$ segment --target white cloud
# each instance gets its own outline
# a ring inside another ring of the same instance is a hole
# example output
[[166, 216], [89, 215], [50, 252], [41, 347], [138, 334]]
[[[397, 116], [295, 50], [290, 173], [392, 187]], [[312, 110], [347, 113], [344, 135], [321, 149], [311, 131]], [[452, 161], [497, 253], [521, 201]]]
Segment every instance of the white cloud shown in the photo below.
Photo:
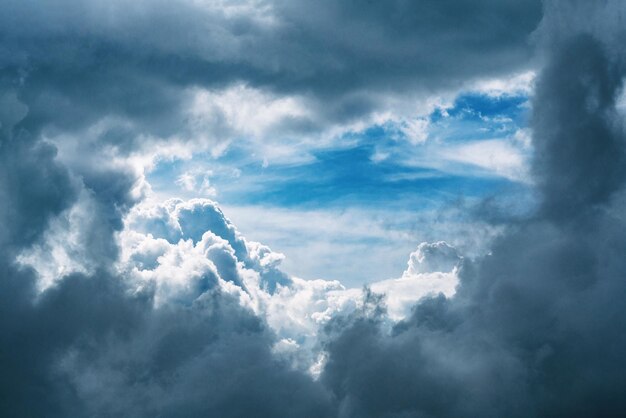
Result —
[[509, 95], [508, 96], [518, 95], [529, 96], [533, 92], [536, 76], [536, 72], [531, 70], [503, 77], [481, 79], [468, 86], [470, 90], [496, 97]]
[[195, 176], [192, 175], [188, 172], [186, 172], [181, 175], [180, 175], [176, 181], [177, 184], [181, 186], [184, 190], [189, 191], [193, 191], [195, 190], [196, 182]]
[[57, 280], [65, 275], [73, 273], [92, 273], [97, 266], [91, 256], [85, 252], [86, 245], [84, 241], [88, 236], [87, 232], [93, 225], [93, 203], [87, 193], [83, 190], [77, 203], [52, 220], [41, 241], [27, 249], [17, 256], [17, 262], [22, 265], [33, 267], [39, 274], [38, 288], [42, 291], [49, 287], [54, 285]]
[[458, 266], [461, 259], [456, 249], [443, 241], [431, 243], [424, 242], [418, 245], [417, 250], [411, 253], [407, 264], [408, 268], [404, 273], [402, 277], [412, 277], [423, 273], [442, 272], [449, 272]]
[[410, 312], [411, 307], [415, 304], [416, 298], [442, 293], [446, 296], [450, 297], [455, 293], [455, 289], [458, 283], [458, 270], [462, 259], [454, 248], [443, 241], [432, 243], [424, 242], [418, 245], [416, 251], [412, 252], [407, 263], [407, 268], [400, 279], [391, 279], [373, 283], [371, 287], [372, 291], [385, 294], [390, 317], [396, 321], [406, 317]]
[[412, 119], [405, 119], [401, 125], [403, 131], [409, 140], [410, 144], [417, 145], [423, 143], [428, 139], [428, 135], [429, 121], [427, 118], [416, 118]]
[[[133, 208], [125, 220], [125, 227], [118, 236], [121, 253], [115, 268], [138, 292], [148, 290], [155, 293], [155, 304], [191, 304], [209, 289], [217, 287], [237, 298], [241, 304], [263, 318], [279, 337], [275, 352], [284, 356], [297, 367], [316, 373], [323, 357], [318, 337], [321, 328], [334, 316], [349, 314], [363, 305], [364, 297], [360, 288], [349, 288], [334, 280], [308, 280], [286, 275], [280, 269], [284, 256], [257, 242], [246, 240], [229, 221], [214, 202], [204, 199], [183, 200], [172, 199], [159, 204], [144, 202]], [[444, 242], [420, 244], [409, 260], [407, 268], [401, 278], [372, 282], [370, 286], [373, 291], [386, 294], [390, 320], [398, 320], [408, 315], [411, 305], [424, 296], [440, 293], [451, 296], [456, 285], [459, 257], [454, 249]], [[80, 244], [75, 238], [82, 235], [75, 230], [91, 225], [78, 213], [65, 215], [66, 233], [61, 233], [54, 222], [49, 235], [57, 238], [46, 240], [45, 248], [36, 248], [21, 257], [21, 263], [36, 268], [48, 286], [72, 271], [85, 271], [81, 261], [86, 257], [78, 251]], [[346, 262], [365, 262], [364, 257]]]
[[412, 276], [406, 276], [396, 279], [390, 279], [380, 282], [376, 282], [371, 285], [371, 290], [377, 293], [385, 294], [388, 313], [391, 319], [396, 320], [400, 320], [406, 318], [410, 313], [411, 309], [415, 304], [417, 300], [427, 296], [433, 296], [441, 293], [448, 297], [453, 296], [458, 282], [458, 271], [455, 269], [448, 272], [438, 272], [424, 273]]
[[[143, 232], [127, 229], [120, 234], [123, 252], [119, 268], [133, 277], [143, 286], [155, 285], [159, 303], [191, 301], [202, 293], [202, 285], [211, 280], [227, 292], [237, 296], [242, 304], [264, 318], [282, 341], [274, 350], [284, 354], [300, 367], [307, 369], [315, 366], [319, 356], [318, 335], [320, 328], [334, 316], [351, 313], [364, 303], [361, 288], [347, 288], [338, 281], [320, 280], [306, 280], [291, 276], [287, 281], [277, 283], [273, 292], [263, 284], [268, 274], [278, 272], [284, 256], [259, 243], [246, 240], [234, 228], [226, 233], [245, 242], [245, 254], [237, 256], [229, 241], [206, 231], [200, 240], [175, 238], [179, 235], [198, 235], [185, 232], [179, 220], [183, 210], [204, 217], [206, 213], [205, 207], [215, 207], [213, 202], [197, 199], [192, 201], [170, 201], [156, 207], [139, 207], [129, 216], [128, 227], [139, 226]], [[454, 249], [444, 242], [422, 244], [412, 253], [402, 278], [372, 282], [370, 286], [373, 291], [386, 294], [390, 318], [396, 321], [408, 314], [411, 305], [424, 296], [440, 293], [451, 296], [456, 285], [459, 257]], [[152, 226], [156, 234], [170, 236], [169, 240], [154, 237], [149, 231]], [[217, 219], [204, 224], [219, 228]], [[221, 227], [233, 225], [223, 217]], [[163, 225], [169, 225], [171, 232], [163, 233]], [[141, 216], [147, 216], [152, 222], [141, 221]], [[171, 219], [164, 219], [164, 210]], [[156, 224], [153, 219], [163, 219]]]
[[473, 165], [492, 173], [516, 181], [529, 181], [529, 177], [526, 156], [524, 152], [519, 148], [507, 141], [499, 139], [490, 139], [488, 140], [482, 140], [444, 148], [440, 152], [441, 157], [449, 161], [458, 162]]
[[198, 171], [186, 171], [177, 178], [176, 182], [184, 191], [193, 193], [198, 196], [215, 197], [217, 194], [217, 190], [211, 184], [210, 178], [213, 173], [211, 170], [202, 170]]

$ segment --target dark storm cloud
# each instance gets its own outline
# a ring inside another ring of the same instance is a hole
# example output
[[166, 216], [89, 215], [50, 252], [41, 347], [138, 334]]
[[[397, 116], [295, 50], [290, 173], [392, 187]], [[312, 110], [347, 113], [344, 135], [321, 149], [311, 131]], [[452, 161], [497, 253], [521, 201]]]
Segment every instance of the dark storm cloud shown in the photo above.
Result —
[[[251, 2], [234, 2], [224, 9], [199, 2], [110, 2], [106, 4], [73, 0], [50, 2], [5, 0], [0, 21], [0, 68], [4, 78], [15, 84], [20, 100], [29, 106], [30, 112], [22, 124], [32, 130], [48, 123], [61, 130], [83, 127], [107, 115], [130, 118], [136, 126], [120, 138], [115, 132], [101, 139], [122, 148], [140, 146], [131, 142], [138, 133], [168, 136], [183, 129], [182, 107], [187, 97], [184, 88], [194, 86], [217, 88], [239, 81], [281, 93], [302, 94], [309, 98], [321, 121], [343, 121], [357, 117], [379, 106], [377, 95], [387, 92], [429, 91], [456, 86], [472, 77], [506, 73], [524, 66], [529, 56], [528, 36], [538, 24], [541, 16], [539, 1], [460, 0], [409, 2], [403, 0], [387, 2], [353, 1], [312, 3], [303, 1]], [[303, 121], [299, 124], [307, 131], [318, 122]]]
[[49, 144], [43, 143], [25, 131], [18, 131], [14, 135], [0, 132], [0, 202], [0, 246], [12, 248], [28, 245], [40, 237], [50, 218], [73, 203], [76, 193], [76, 188], [72, 183], [67, 169], [55, 161], [56, 149]]
[[307, 376], [292, 370], [271, 355], [272, 338], [258, 318], [242, 309], [236, 301], [220, 294], [207, 293], [191, 307], [153, 309], [149, 294], [130, 296], [120, 279], [103, 273], [88, 277], [78, 275], [64, 278], [58, 286], [47, 291], [33, 304], [34, 276], [32, 272], [13, 269], [3, 259], [0, 288], [1, 314], [0, 361], [3, 371], [0, 381], [0, 413], [4, 416], [197, 416], [202, 415], [230, 417], [332, 416], [330, 396]]
[[[621, 388], [626, 382], [623, 360], [626, 353], [626, 338], [618, 325], [626, 322], [626, 305], [622, 297], [626, 291], [626, 225], [616, 195], [624, 191], [623, 158], [626, 137], [615, 106], [625, 72], [615, 45], [601, 41], [612, 38], [606, 34], [578, 33], [568, 26], [569, 33], [549, 40], [549, 62], [539, 78], [533, 103], [533, 135], [536, 152], [533, 169], [542, 204], [536, 215], [513, 227], [495, 243], [489, 256], [463, 265], [460, 288], [453, 299], [433, 298], [416, 305], [412, 317], [396, 326], [391, 336], [385, 334], [377, 317], [358, 317], [342, 332], [328, 339], [329, 359], [321, 378], [339, 399], [340, 417], [553, 416], [621, 416], [626, 407]], [[567, 6], [561, 15], [553, 4], [550, 19], [571, 18], [573, 11]], [[611, 3], [614, 18], [624, 13], [623, 4]]]
[[[573, 213], [606, 203], [612, 194], [624, 183], [624, 141], [615, 109], [616, 96], [620, 91], [622, 80], [615, 63], [609, 62], [601, 45], [589, 35], [582, 35], [574, 40], [569, 40], [556, 52], [557, 56], [546, 69], [537, 86], [533, 123], [534, 131], [543, 136], [535, 142], [535, 160], [533, 165], [538, 189], [542, 194], [544, 211], [554, 219], [568, 218]], [[557, 96], [561, 100], [556, 107], [554, 101]]]
[[[9, 93], [6, 100], [12, 107], [1, 112], [0, 149], [0, 366], [0, 415], [25, 417], [106, 416], [192, 416], [205, 415], [230, 417], [253, 416], [332, 416], [333, 403], [327, 391], [307, 375], [293, 370], [272, 354], [273, 336], [261, 319], [239, 305], [235, 298], [210, 290], [191, 306], [166, 306], [155, 308], [151, 288], [138, 293], [125, 279], [110, 272], [118, 251], [114, 233], [122, 228], [122, 217], [133, 204], [132, 189], [137, 180], [136, 175], [121, 169], [85, 165], [75, 172], [57, 160], [55, 147], [25, 129], [35, 125], [19, 122], [29, 116], [22, 103]], [[91, 220], [80, 228], [81, 240], [95, 273], [69, 275], [41, 294], [38, 288], [39, 277], [35, 271], [16, 263], [16, 256], [42, 239], [51, 221], [82, 201], [82, 195], [88, 196]], [[4, 90], [12, 92], [13, 84]]]
[[321, 66], [306, 58], [307, 69], [301, 77], [304, 86], [309, 89], [317, 87], [330, 94], [348, 89], [372, 88], [403, 89], [416, 85], [429, 88], [454, 83], [472, 76], [511, 70], [528, 58], [528, 36], [535, 28], [541, 16], [540, 2], [490, 1], [413, 1], [395, 0], [387, 2], [360, 1], [280, 2], [279, 10], [291, 24], [291, 38], [315, 60], [321, 59]]
[[[113, 233], [121, 228], [121, 217], [132, 202], [128, 198], [131, 182], [120, 173], [94, 171], [79, 180], [55, 160], [55, 148], [20, 131], [0, 136], [1, 165], [0, 190], [2, 194], [0, 260], [0, 415], [25, 417], [106, 416], [219, 416], [224, 417], [333, 416], [333, 404], [329, 393], [307, 375], [294, 371], [271, 353], [274, 338], [261, 319], [239, 305], [238, 299], [209, 290], [191, 306], [169, 305], [155, 308], [151, 288], [138, 292], [123, 278], [108, 271], [117, 254]], [[83, 242], [94, 261], [95, 274], [67, 276], [41, 294], [37, 288], [38, 273], [15, 263], [15, 256], [41, 238], [50, 221], [76, 202], [81, 188], [94, 198], [93, 216], [96, 221]]]

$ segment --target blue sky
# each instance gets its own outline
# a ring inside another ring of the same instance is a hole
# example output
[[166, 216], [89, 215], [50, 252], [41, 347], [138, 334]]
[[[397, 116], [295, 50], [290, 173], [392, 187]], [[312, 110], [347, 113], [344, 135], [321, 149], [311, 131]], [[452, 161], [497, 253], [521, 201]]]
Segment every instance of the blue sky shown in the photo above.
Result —
[[[216, 200], [247, 237], [267, 244], [286, 255], [285, 267], [288, 272], [304, 277], [334, 279], [353, 285], [396, 276], [405, 268], [407, 255], [420, 240], [443, 237], [477, 255], [484, 244], [474, 241], [492, 237], [493, 225], [482, 224], [484, 219], [473, 219], [467, 210], [486, 201], [515, 207], [518, 214], [525, 211], [533, 204], [528, 190], [527, 165], [530, 152], [528, 137], [529, 98], [527, 93], [518, 91], [492, 93], [468, 90], [456, 93], [453, 100], [434, 107], [426, 114], [404, 119], [383, 119], [359, 129], [345, 129], [322, 144], [290, 143], [290, 137], [283, 138], [281, 144], [290, 148], [290, 159], [273, 161], [255, 153], [256, 141], [252, 138], [241, 137], [218, 155], [202, 152], [185, 159], [166, 159], [157, 163], [147, 178], [155, 192], [165, 197], [206, 197]], [[364, 252], [381, 261], [375, 267], [349, 262], [340, 263], [319, 261], [337, 258], [353, 260]], [[353, 227], [338, 227], [333, 220], [347, 218], [353, 223]], [[482, 232], [470, 231], [482, 225]], [[468, 239], [473, 234], [482, 238]]]

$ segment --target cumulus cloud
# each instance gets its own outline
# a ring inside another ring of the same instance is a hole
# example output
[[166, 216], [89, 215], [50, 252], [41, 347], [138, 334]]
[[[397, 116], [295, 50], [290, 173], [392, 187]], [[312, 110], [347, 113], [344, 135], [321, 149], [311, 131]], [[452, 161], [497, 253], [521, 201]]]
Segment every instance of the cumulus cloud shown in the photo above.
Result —
[[[171, 202], [146, 214], [139, 227], [152, 223], [155, 233], [163, 232], [165, 239], [139, 233], [125, 237], [124, 219], [130, 217], [128, 196], [134, 181], [119, 182], [109, 171], [79, 178], [54, 159], [54, 147], [21, 133], [2, 136], [3, 175], [0, 181], [3, 196], [0, 271], [0, 347], [2, 368], [0, 414], [10, 416], [107, 416], [120, 414], [173, 416], [207, 414], [226, 416], [330, 416], [334, 409], [331, 395], [306, 373], [299, 372], [274, 352], [275, 334], [232, 289], [241, 287], [236, 250], [248, 252], [243, 240], [212, 202]], [[271, 273], [279, 257], [268, 254], [269, 250], [257, 244], [246, 260]], [[200, 215], [215, 232], [182, 232], [191, 217]], [[116, 261], [135, 265], [130, 271], [112, 265]], [[129, 242], [129, 249], [117, 246], [116, 234], [122, 242]]]
[[410, 254], [406, 269], [401, 278], [385, 280], [371, 284], [370, 289], [377, 294], [385, 295], [385, 303], [389, 317], [394, 320], [401, 320], [410, 316], [410, 312], [417, 300], [428, 297], [442, 295], [449, 297], [453, 296], [458, 282], [458, 274], [462, 259], [455, 248], [445, 242], [441, 241], [433, 243], [421, 242], [416, 250]]
[[[159, 305], [174, 303], [190, 304], [208, 290], [218, 288], [231, 295], [243, 305], [267, 321], [268, 326], [277, 334], [279, 351], [287, 351], [290, 358], [297, 354], [297, 365], [304, 370], [311, 369], [322, 352], [318, 340], [319, 332], [333, 317], [350, 314], [364, 304], [363, 293], [359, 288], [347, 288], [338, 281], [318, 280], [306, 280], [286, 275], [280, 267], [285, 255], [274, 252], [263, 244], [245, 239], [224, 215], [215, 202], [204, 199], [194, 199], [189, 201], [171, 200], [155, 205], [145, 203], [135, 207], [126, 218], [126, 228], [119, 234], [121, 254], [118, 270], [133, 280], [138, 289], [153, 288], [155, 304]], [[369, 286], [373, 292], [387, 295], [390, 317], [396, 320], [405, 318], [414, 303], [424, 297], [441, 293], [450, 296], [454, 294], [461, 257], [457, 253], [455, 249], [444, 242], [422, 243], [410, 257], [407, 269], [401, 278], [374, 282]]]

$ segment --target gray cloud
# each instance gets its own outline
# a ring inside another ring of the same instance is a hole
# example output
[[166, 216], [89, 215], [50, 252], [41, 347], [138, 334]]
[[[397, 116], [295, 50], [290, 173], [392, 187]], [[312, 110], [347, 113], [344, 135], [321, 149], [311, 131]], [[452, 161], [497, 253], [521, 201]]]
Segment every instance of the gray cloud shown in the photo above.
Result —
[[2, 392], [1, 414], [9, 416], [108, 416], [120, 414], [138, 416], [193, 416], [202, 415], [239, 416], [331, 416], [332, 406], [328, 393], [306, 375], [292, 370], [271, 354], [272, 337], [258, 318], [242, 309], [236, 301], [218, 293], [207, 293], [191, 307], [152, 308], [149, 294], [131, 296], [118, 278], [104, 274], [88, 277], [77, 275], [65, 278], [55, 287], [49, 290], [33, 305], [32, 300], [33, 273], [7, 269], [3, 263], [2, 288], [2, 359], [3, 375], [0, 381]]
[[[113, 276], [109, 264], [118, 256], [113, 235], [121, 226], [121, 219], [129, 204], [128, 195], [131, 181], [120, 180], [124, 173], [99, 172], [95, 170], [81, 182], [71, 177], [67, 169], [54, 160], [54, 148], [21, 132], [18, 136], [2, 135], [3, 174], [0, 179], [0, 189], [4, 197], [0, 221], [3, 226], [0, 244], [0, 365], [3, 371], [0, 381], [0, 416], [110, 416], [120, 414], [138, 416], [196, 416], [200, 415], [239, 416], [332, 416], [333, 404], [329, 393], [307, 375], [293, 370], [272, 354], [273, 335], [259, 318], [239, 305], [237, 300], [216, 290], [206, 291], [191, 305], [170, 305], [154, 308], [152, 289], [137, 292], [124, 277]], [[80, 189], [96, 197], [93, 216], [101, 222], [84, 242], [92, 256], [99, 254], [95, 274], [66, 276], [42, 293], [37, 290], [38, 277], [33, 269], [15, 264], [15, 255], [41, 238], [50, 221], [75, 202]], [[103, 244], [114, 249], [113, 253], [97, 250]]]
[[[538, 84], [533, 120], [534, 130], [543, 137], [535, 142], [535, 160], [533, 166], [539, 190], [543, 197], [543, 210], [554, 219], [569, 218], [572, 214], [607, 202], [611, 195], [623, 184], [624, 168], [624, 140], [615, 107], [616, 95], [620, 92], [622, 81], [615, 62], [609, 62], [601, 45], [589, 35], [580, 35], [577, 39], [569, 40], [556, 52], [557, 56], [548, 66]], [[554, 106], [555, 96], [560, 99], [558, 106]]]
[[56, 149], [51, 145], [38, 141], [26, 131], [17, 131], [15, 135], [0, 133], [0, 198], [3, 203], [0, 209], [0, 218], [2, 222], [0, 238], [0, 245], [11, 248], [23, 246], [33, 242], [40, 236], [50, 217], [71, 205], [75, 198], [76, 190], [72, 183], [67, 169], [55, 161]]
[[[493, 246], [491, 254], [474, 262], [466, 261], [460, 275], [461, 283], [454, 299], [434, 298], [416, 305], [412, 317], [396, 326], [390, 336], [383, 331], [379, 317], [358, 316], [339, 335], [333, 330], [328, 341], [329, 359], [321, 378], [339, 399], [339, 415], [349, 417], [514, 416], [620, 416], [626, 406], [620, 390], [626, 379], [621, 363], [626, 350], [626, 340], [618, 325], [626, 320], [623, 297], [626, 286], [626, 264], [622, 255], [626, 249], [626, 228], [615, 195], [624, 190], [623, 153], [626, 137], [615, 110], [615, 97], [621, 92], [624, 73], [612, 45], [597, 39], [608, 39], [585, 31], [568, 35], [550, 46], [549, 60], [538, 81], [533, 102], [533, 137], [537, 152], [532, 165], [542, 204], [536, 215], [512, 227]], [[561, 19], [573, 12], [568, 7], [565, 15], [552, 15], [550, 19]], [[624, 12], [621, 5], [613, 16]]]
[[[272, 354], [273, 335], [259, 318], [239, 305], [237, 300], [216, 290], [206, 292], [192, 305], [154, 307], [152, 289], [136, 292], [124, 277], [114, 275], [111, 265], [117, 258], [118, 249], [113, 235], [122, 228], [122, 218], [134, 203], [131, 191], [138, 178], [131, 173], [106, 167], [80, 167], [75, 173], [57, 160], [55, 147], [19, 126], [19, 116], [10, 118], [0, 134], [0, 195], [3, 201], [0, 211], [0, 364], [3, 371], [0, 381], [0, 416], [110, 416], [118, 414], [140, 416], [191, 416], [204, 415], [237, 416], [330, 416], [333, 406], [329, 393], [305, 374], [295, 371]], [[16, 256], [42, 239], [52, 220], [79, 203], [80, 195], [90, 196], [90, 223], [79, 230], [94, 273], [67, 275], [42, 293], [37, 289], [39, 278], [34, 269], [16, 264]]]
[[106, 132], [100, 139], [104, 144], [113, 144], [122, 150], [141, 146], [134, 140], [140, 133], [165, 137], [185, 130], [184, 105], [188, 99], [187, 87], [220, 88], [237, 81], [279, 93], [298, 94], [308, 98], [318, 120], [293, 121], [284, 128], [289, 132], [301, 129], [307, 132], [322, 123], [350, 120], [378, 108], [381, 93], [427, 91], [455, 87], [473, 77], [507, 73], [525, 66], [530, 53], [528, 38], [541, 18], [540, 1], [472, 1], [464, 0], [416, 2], [396, 1], [382, 3], [363, 1], [324, 2], [313, 5], [306, 2], [236, 2], [225, 7], [184, 1], [135, 2], [132, 6], [116, 1], [104, 4], [75, 0], [57, 2], [5, 1], [1, 20], [0, 69], [4, 78], [14, 84], [20, 99], [31, 110], [22, 125], [31, 130], [45, 125], [62, 130], [84, 127], [106, 116], [129, 118], [134, 125], [126, 130]]

